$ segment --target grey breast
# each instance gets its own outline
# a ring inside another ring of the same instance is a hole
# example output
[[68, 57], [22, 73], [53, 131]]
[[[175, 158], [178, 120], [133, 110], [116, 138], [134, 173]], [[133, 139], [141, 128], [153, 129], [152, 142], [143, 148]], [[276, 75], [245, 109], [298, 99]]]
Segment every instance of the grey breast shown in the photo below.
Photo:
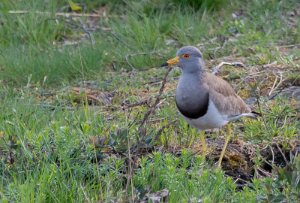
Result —
[[208, 109], [209, 103], [209, 93], [207, 87], [203, 86], [200, 81], [198, 77], [196, 77], [189, 75], [182, 75], [179, 80], [179, 82], [176, 91], [176, 103], [177, 107], [181, 114], [188, 118], [195, 119], [199, 118], [205, 115]]

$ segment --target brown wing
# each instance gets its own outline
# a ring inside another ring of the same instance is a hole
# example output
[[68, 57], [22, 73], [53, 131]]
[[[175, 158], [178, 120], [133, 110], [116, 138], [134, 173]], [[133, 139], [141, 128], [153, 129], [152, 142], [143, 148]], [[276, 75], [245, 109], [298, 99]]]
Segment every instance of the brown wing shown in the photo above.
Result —
[[206, 84], [209, 90], [209, 97], [213, 102], [221, 113], [228, 115], [238, 115], [244, 113], [249, 113], [252, 111], [251, 110], [245, 103], [235, 92], [233, 88], [224, 80], [210, 73], [205, 73], [205, 77], [203, 77], [204, 81], [204, 84]]

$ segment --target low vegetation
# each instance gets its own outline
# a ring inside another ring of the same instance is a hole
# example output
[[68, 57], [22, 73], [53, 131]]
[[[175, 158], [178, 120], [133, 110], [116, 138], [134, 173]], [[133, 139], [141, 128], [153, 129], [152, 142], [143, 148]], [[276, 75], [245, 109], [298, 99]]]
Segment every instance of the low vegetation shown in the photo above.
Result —
[[[71, 12], [70, 1], [20, 0], [16, 1], [2, 0], [0, 4], [0, 115], [0, 202], [242, 202], [300, 202], [300, 159], [299, 155], [300, 113], [300, 5], [297, 0], [252, 0], [248, 2], [236, 0], [225, 3], [221, 0], [185, 1], [130, 0], [118, 1], [74, 1], [80, 8], [78, 12]], [[202, 154], [199, 133], [180, 118], [173, 100], [180, 69], [169, 70], [159, 66], [167, 59], [173, 56], [178, 48], [188, 44], [199, 47], [203, 53], [208, 72], [222, 62], [237, 63], [241, 66], [221, 65], [219, 76], [230, 82], [239, 95], [257, 111], [262, 113], [262, 117], [257, 120], [246, 119], [233, 123], [233, 137], [228, 147], [221, 170], [215, 167], [224, 142], [224, 130], [206, 132], [209, 154]]]

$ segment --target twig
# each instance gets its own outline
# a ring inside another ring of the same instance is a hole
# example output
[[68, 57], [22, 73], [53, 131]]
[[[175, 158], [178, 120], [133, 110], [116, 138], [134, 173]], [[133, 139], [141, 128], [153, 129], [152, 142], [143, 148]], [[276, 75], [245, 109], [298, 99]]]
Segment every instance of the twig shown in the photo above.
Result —
[[241, 67], [245, 67], [245, 65], [241, 62], [231, 62], [233, 63], [227, 62], [222, 62], [220, 63], [215, 67], [213, 69], [212, 75], [213, 74], [215, 75], [219, 73], [222, 66], [227, 65]]
[[[127, 163], [127, 168], [126, 172], [127, 180], [125, 189], [128, 199], [128, 189], [130, 185], [132, 186], [131, 189], [132, 198], [132, 202], [134, 202], [133, 195], [134, 195], [133, 190], [133, 184], [132, 180], [134, 167], [134, 163], [131, 148], [131, 141], [130, 136], [126, 136], [127, 138], [127, 154], [123, 153], [121, 154], [125, 155]], [[125, 112], [126, 116], [126, 122], [128, 127], [127, 130], [127, 135], [129, 135], [129, 130], [131, 126], [129, 125], [132, 125], [128, 123], [128, 122], [130, 115], [131, 112], [126, 110]]]
[[268, 99], [271, 100], [272, 100], [276, 97], [281, 93], [283, 93], [281, 92], [285, 89], [283, 87], [282, 89], [278, 89], [280, 90], [276, 93], [274, 93], [274, 94], [269, 96]]
[[138, 129], [139, 129], [140, 132], [145, 123], [148, 119], [151, 114], [155, 112], [156, 108], [160, 101], [160, 98], [163, 92], [165, 85], [167, 81], [167, 77], [171, 70], [171, 68], [169, 67], [163, 79], [161, 87], [154, 103], [145, 114], [143, 119]]
[[278, 78], [277, 74], [276, 77], [274, 81], [273, 85], [268, 95], [271, 96], [272, 93], [277, 89], [278, 89], [278, 88], [282, 83], [284, 80], [283, 81], [283, 76], [282, 72], [279, 72], [280, 76], [280, 79], [277, 85], [276, 85]]
[[[250, 185], [250, 182], [238, 177], [237, 179], [236, 177], [236, 180], [234, 182], [236, 185], [238, 181], [240, 181], [246, 183], [248, 185]], [[230, 176], [229, 175], [229, 177], [230, 177]]]
[[270, 96], [272, 94], [273, 90], [274, 89], [278, 79], [278, 77], [279, 76], [275, 75], [276, 76], [270, 91], [269, 92], [268, 96], [269, 95]]
[[259, 171], [264, 175], [268, 177], [271, 177], [272, 175], [272, 174], [266, 171], [259, 167], [256, 169]]
[[130, 139], [127, 135], [128, 145], [128, 171], [129, 169], [128, 174], [126, 186], [126, 191], [128, 191], [129, 183], [131, 186], [131, 191], [132, 197], [131, 195], [132, 201], [133, 202], [134, 202], [134, 198], [133, 194], [134, 196], [133, 187], [133, 179], [132, 181], [133, 174], [133, 170], [134, 166], [132, 164], [133, 162], [131, 154]]
[[274, 165], [275, 155], [271, 145], [269, 145], [270, 150], [272, 154], [272, 167]]
[[81, 25], [81, 27], [85, 33], [89, 36], [93, 49], [94, 48], [95, 42], [94, 37], [91, 31], [87, 28], [86, 24], [83, 23], [81, 19], [79, 19], [79, 21]]
[[275, 144], [277, 148], [281, 154], [287, 166], [289, 163], [281, 149], [276, 142]]
[[125, 59], [127, 63], [131, 68], [133, 70], [136, 68], [130, 63], [128, 58], [129, 56], [130, 55], [126, 55], [125, 58]]
[[[55, 16], [70, 17], [70, 16], [73, 17], [101, 17], [101, 15], [97, 14], [78, 13], [67, 13], [57, 12], [59, 13], [54, 13]], [[7, 12], [10, 14], [24, 14], [33, 13], [43, 15], [52, 15], [52, 13], [50, 12], [35, 11], [19, 10], [11, 10]]]
[[296, 44], [284, 45], [277, 46], [279, 47], [282, 48], [289, 48], [296, 47], [300, 46], [300, 43]]
[[276, 65], [277, 65], [277, 61], [273, 61], [272, 63], [266, 64], [261, 67], [265, 69], [267, 68], [270, 68]]

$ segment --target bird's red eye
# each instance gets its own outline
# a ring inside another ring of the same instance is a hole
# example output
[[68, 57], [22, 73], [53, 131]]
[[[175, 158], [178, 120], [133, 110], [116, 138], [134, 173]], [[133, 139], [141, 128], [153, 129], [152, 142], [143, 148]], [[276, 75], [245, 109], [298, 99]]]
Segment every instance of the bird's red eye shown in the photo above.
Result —
[[182, 54], [183, 58], [187, 59], [188, 58], [191, 56], [188, 54], [183, 54], [183, 56]]

